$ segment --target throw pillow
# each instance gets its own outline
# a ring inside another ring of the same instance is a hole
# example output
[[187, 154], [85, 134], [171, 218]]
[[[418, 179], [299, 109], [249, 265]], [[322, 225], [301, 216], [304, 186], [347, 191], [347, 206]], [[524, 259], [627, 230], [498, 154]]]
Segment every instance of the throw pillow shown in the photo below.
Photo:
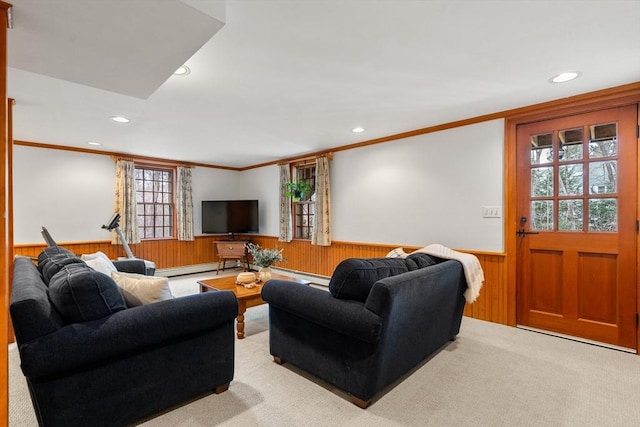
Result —
[[132, 273], [112, 272], [111, 276], [119, 287], [126, 302], [129, 307], [152, 303], [160, 301], [174, 298], [169, 287], [168, 277], [148, 276]]
[[372, 258], [368, 259], [350, 258], [342, 261], [336, 268], [331, 278], [329, 285], [329, 290], [334, 297], [342, 299], [350, 299], [365, 302], [374, 283], [381, 279], [417, 269], [416, 263], [400, 258]]
[[404, 258], [408, 256], [408, 255], [404, 250], [403, 248], [395, 248], [388, 253], [387, 252], [386, 257], [391, 258]]
[[108, 257], [107, 255], [100, 251], [92, 254], [84, 254], [80, 257], [87, 265], [93, 269], [109, 276], [110, 276], [113, 271], [118, 271], [116, 267]]
[[52, 277], [49, 286], [49, 297], [52, 303], [60, 313], [62, 318], [67, 324], [95, 320], [103, 318], [126, 308], [125, 302], [114, 281], [109, 277], [90, 268], [83, 264], [71, 264], [64, 267]]

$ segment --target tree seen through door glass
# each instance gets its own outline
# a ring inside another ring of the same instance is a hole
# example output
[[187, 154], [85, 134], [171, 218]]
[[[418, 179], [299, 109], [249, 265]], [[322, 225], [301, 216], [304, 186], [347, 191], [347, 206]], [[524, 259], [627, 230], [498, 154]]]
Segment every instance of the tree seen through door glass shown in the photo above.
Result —
[[559, 149], [558, 150], [558, 160], [561, 162], [565, 162], [583, 159], [583, 128], [574, 129], [562, 130], [558, 132]]
[[554, 192], [553, 167], [540, 167], [531, 169], [531, 192], [533, 197], [553, 196]]
[[552, 149], [553, 135], [552, 133], [545, 133], [547, 134], [535, 135], [531, 137], [531, 163], [532, 165], [549, 163], [553, 161], [553, 153]]
[[531, 135], [531, 165], [530, 169], [531, 201], [531, 230], [610, 232], [617, 232], [618, 224], [618, 158], [617, 123], [604, 123]]
[[531, 230], [554, 230], [554, 218], [553, 201], [549, 200], [543, 200], [541, 201], [531, 201], [531, 208], [532, 217], [531, 224]]
[[593, 199], [589, 200], [589, 231], [602, 232], [613, 232], [617, 231], [617, 200], [613, 198], [609, 198], [607, 199]]
[[590, 139], [589, 142], [589, 158], [613, 157], [617, 155], [617, 123], [607, 123], [609, 124], [593, 125], [589, 126]]
[[558, 167], [559, 174], [558, 191], [559, 195], [583, 195], [583, 165], [581, 164], [574, 164], [562, 165]]
[[563, 231], [583, 231], [583, 199], [565, 199], [559, 201], [558, 224], [558, 230]]

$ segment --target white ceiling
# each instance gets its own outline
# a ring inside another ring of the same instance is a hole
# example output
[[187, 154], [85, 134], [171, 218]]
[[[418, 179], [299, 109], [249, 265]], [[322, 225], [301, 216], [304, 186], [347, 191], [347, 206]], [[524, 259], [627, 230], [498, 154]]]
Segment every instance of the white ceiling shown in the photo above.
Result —
[[[640, 81], [640, 0], [226, 0], [13, 0], [13, 28], [9, 32], [8, 95], [16, 100], [14, 111], [14, 139], [88, 149], [87, 140], [103, 143], [99, 150], [234, 167], [244, 167], [587, 92]], [[549, 84], [549, 77], [569, 69], [582, 72], [581, 78], [564, 84]], [[192, 69], [185, 78], [170, 75], [183, 62]], [[108, 117], [123, 114], [133, 121], [128, 124], [113, 123]], [[354, 126], [365, 127], [365, 133], [351, 133]]]

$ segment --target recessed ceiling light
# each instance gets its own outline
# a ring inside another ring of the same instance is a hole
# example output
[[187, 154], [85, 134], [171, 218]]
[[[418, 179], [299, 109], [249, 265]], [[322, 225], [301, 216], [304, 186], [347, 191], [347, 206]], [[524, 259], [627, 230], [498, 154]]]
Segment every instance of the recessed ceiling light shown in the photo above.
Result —
[[127, 118], [122, 116], [113, 116], [109, 118], [115, 122], [122, 123], [130, 123], [130, 119]]
[[102, 144], [98, 142], [90, 141], [87, 142], [88, 145], [97, 146], [101, 146]]
[[569, 81], [574, 79], [580, 76], [582, 74], [579, 72], [575, 72], [571, 71], [573, 72], [567, 72], [561, 73], [553, 77], [549, 80], [549, 82], [554, 83], [561, 83]]
[[365, 129], [361, 127], [356, 127], [352, 129], [352, 132], [357, 133], [365, 132], [364, 131]]
[[191, 71], [189, 67], [185, 65], [183, 65], [179, 67], [173, 74], [177, 76], [185, 76], [189, 74], [190, 74]]

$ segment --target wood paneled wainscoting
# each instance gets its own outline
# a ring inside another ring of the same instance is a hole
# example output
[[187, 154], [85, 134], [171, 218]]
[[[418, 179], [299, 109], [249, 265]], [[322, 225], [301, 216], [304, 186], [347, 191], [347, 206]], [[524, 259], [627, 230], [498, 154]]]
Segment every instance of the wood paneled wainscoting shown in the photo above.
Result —
[[[398, 245], [390, 245], [334, 241], [329, 247], [312, 245], [306, 240], [294, 240], [287, 243], [278, 241], [277, 238], [260, 236], [250, 239], [255, 243], [268, 248], [283, 248], [283, 254], [287, 262], [276, 266], [296, 272], [307, 273], [329, 277], [339, 262], [346, 258], [384, 257], [388, 252], [398, 247]], [[485, 281], [479, 297], [474, 303], [466, 305], [464, 314], [467, 316], [496, 323], [508, 324], [507, 268], [506, 257], [503, 253], [468, 251], [463, 251], [477, 256], [484, 271]], [[407, 253], [420, 248], [416, 246], [402, 246]]]
[[[175, 239], [145, 240], [138, 244], [129, 244], [133, 254], [137, 257], [155, 262], [157, 269], [165, 269], [202, 264], [211, 264], [217, 262], [217, 253], [215, 253], [214, 240], [224, 240], [223, 236], [197, 236], [194, 241], [179, 241]], [[122, 245], [114, 245], [109, 241], [72, 242], [58, 242], [58, 244], [77, 254], [88, 254], [100, 251], [104, 253], [110, 258], [127, 257]], [[15, 255], [35, 257], [47, 246], [44, 244], [20, 244], [15, 246]]]
[[[312, 245], [307, 240], [294, 240], [288, 243], [278, 241], [276, 237], [264, 236], [246, 236], [247, 239], [266, 248], [282, 248], [287, 262], [277, 266], [291, 271], [329, 277], [339, 262], [345, 258], [360, 257], [382, 257], [399, 245], [390, 245], [335, 241], [328, 247]], [[215, 264], [218, 259], [214, 244], [215, 240], [225, 240], [227, 236], [197, 236], [194, 241], [178, 241], [173, 239], [144, 241], [138, 244], [130, 245], [133, 253], [138, 257], [155, 262], [157, 269], [167, 269], [204, 264]], [[503, 253], [465, 251], [478, 257], [484, 270], [485, 280], [481, 293], [475, 303], [466, 305], [464, 314], [470, 317], [502, 324], [508, 324], [508, 302], [506, 272], [506, 257]], [[121, 245], [113, 245], [108, 241], [94, 241], [90, 242], [59, 243], [76, 254], [86, 254], [101, 251], [113, 259], [126, 255]], [[15, 245], [15, 254], [36, 257], [45, 248], [44, 244], [23, 245]], [[407, 253], [419, 248], [414, 246], [403, 246]], [[238, 235], [236, 239], [245, 239]]]

